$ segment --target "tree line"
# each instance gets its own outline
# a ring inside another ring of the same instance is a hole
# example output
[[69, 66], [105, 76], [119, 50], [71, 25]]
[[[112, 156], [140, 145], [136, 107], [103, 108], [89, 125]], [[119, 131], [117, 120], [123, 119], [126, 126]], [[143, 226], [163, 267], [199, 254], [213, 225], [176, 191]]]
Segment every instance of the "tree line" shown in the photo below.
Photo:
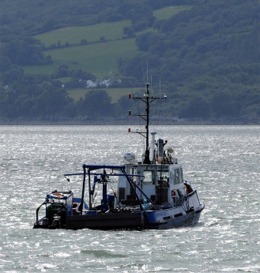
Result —
[[94, 120], [111, 120], [115, 118], [119, 118], [127, 114], [125, 108], [129, 103], [126, 98], [122, 98], [116, 103], [112, 103], [111, 97], [107, 94], [106, 90], [91, 90], [86, 93], [85, 97], [76, 102], [68, 96], [67, 91], [62, 87], [62, 83], [56, 80], [38, 78], [24, 75], [21, 79], [11, 86], [6, 85], [0, 88], [0, 122], [10, 122], [14, 121], [19, 122], [53, 122], [86, 121], [91, 122]]

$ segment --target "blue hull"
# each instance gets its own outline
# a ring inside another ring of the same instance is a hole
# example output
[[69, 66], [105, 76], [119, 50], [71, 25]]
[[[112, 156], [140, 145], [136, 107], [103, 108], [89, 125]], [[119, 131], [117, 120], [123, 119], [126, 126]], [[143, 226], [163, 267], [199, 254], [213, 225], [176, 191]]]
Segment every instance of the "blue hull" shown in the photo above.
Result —
[[173, 213], [172, 213], [174, 209], [169, 209], [165, 211], [146, 212], [147, 220], [147, 227], [153, 229], [167, 229], [179, 227], [184, 226], [191, 226], [195, 225], [199, 222], [200, 214], [204, 207], [198, 211], [194, 212], [195, 211], [191, 211], [186, 214], [173, 215]]

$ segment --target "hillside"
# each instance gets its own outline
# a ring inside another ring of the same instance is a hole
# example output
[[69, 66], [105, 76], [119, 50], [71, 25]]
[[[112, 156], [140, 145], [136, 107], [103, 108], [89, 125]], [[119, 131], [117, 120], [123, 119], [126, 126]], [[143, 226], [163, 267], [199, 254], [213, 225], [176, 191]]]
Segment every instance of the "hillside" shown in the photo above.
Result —
[[[114, 119], [124, 115], [125, 108], [130, 106], [124, 97], [131, 87], [138, 92], [146, 80], [147, 65], [149, 69], [149, 78], [154, 87], [154, 92], [162, 89], [170, 98], [163, 108], [161, 113], [169, 119], [193, 120], [206, 122], [259, 123], [260, 115], [259, 73], [260, 69], [259, 50], [259, 2], [255, 0], [247, 2], [241, 0], [197, 1], [188, 0], [184, 1], [168, 0], [120, 1], [112, 0], [109, 5], [106, 1], [98, 0], [92, 3], [84, 1], [67, 1], [65, 5], [60, 6], [58, 2], [46, 1], [15, 0], [11, 1], [3, 0], [1, 6], [6, 12], [1, 15], [1, 26], [0, 31], [1, 45], [0, 62], [1, 60], [0, 121], [4, 122], [37, 120], [38, 121], [76, 120], [102, 118], [103, 113], [102, 108], [106, 107], [106, 119]], [[90, 106], [97, 101], [105, 103], [94, 117]], [[38, 105], [46, 105], [39, 110]]]

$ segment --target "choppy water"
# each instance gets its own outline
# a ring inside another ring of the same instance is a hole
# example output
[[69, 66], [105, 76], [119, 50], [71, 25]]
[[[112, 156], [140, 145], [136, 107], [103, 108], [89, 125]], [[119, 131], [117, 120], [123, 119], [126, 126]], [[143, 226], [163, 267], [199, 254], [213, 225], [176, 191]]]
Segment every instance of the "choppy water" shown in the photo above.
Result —
[[140, 152], [139, 145], [143, 145], [143, 139], [134, 134], [127, 134], [126, 126], [0, 126], [0, 167], [1, 179], [0, 212], [0, 272], [151, 272], [260, 272], [259, 254], [260, 250], [260, 208], [259, 204], [260, 194], [260, 126], [166, 126], [157, 128], [158, 133], [176, 146], [175, 151], [183, 165], [186, 179], [192, 181], [192, 185], [198, 189], [199, 195], [206, 205], [199, 224], [195, 227], [158, 231], [154, 230], [144, 231], [105, 231], [82, 230], [75, 231], [31, 229], [35, 220], [35, 209], [44, 199], [45, 194], [50, 190], [69, 188], [80, 192], [80, 181], [67, 182], [61, 175], [67, 172], [80, 171], [83, 162], [110, 163], [118, 163], [124, 153], [129, 151]]

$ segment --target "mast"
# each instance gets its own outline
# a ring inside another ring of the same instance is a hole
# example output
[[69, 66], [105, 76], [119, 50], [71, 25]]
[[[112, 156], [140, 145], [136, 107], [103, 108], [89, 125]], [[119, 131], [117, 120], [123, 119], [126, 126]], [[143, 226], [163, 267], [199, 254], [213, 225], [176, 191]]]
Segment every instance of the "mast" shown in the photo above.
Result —
[[[133, 96], [132, 97], [130, 93], [129, 98], [132, 99], [137, 99], [143, 101], [146, 105], [146, 109], [145, 114], [139, 114], [134, 116], [138, 116], [142, 118], [146, 121], [145, 130], [146, 131], [142, 132], [137, 131], [135, 132], [141, 135], [146, 138], [145, 152], [145, 156], [143, 162], [143, 164], [151, 164], [150, 156], [149, 141], [149, 136], [150, 116], [150, 105], [154, 100], [161, 99], [165, 99], [168, 97], [165, 95], [162, 97], [156, 97], [150, 96], [150, 91], [149, 89], [150, 85], [148, 82], [146, 85], [146, 91], [144, 95], [144, 97]], [[129, 115], [131, 115], [131, 111], [129, 111]], [[131, 132], [130, 128], [129, 131], [130, 132]]]
[[149, 132], [150, 114], [150, 100], [149, 102], [150, 96], [149, 87], [149, 83], [147, 83], [146, 86], [146, 119], [146, 138], [145, 156], [143, 163], [145, 164], [149, 164], [151, 163], [150, 158], [149, 141]]

